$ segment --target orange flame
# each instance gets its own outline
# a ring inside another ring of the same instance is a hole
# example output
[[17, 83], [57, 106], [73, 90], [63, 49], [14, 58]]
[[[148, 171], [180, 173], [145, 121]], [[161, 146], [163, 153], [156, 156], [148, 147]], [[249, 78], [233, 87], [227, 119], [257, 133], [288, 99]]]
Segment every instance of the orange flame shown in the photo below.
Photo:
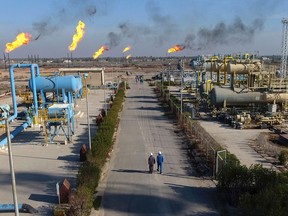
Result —
[[69, 45], [69, 50], [72, 51], [74, 51], [76, 49], [77, 45], [81, 40], [84, 34], [85, 22], [84, 24], [81, 20], [80, 22], [79, 20], [78, 25], [76, 28], [75, 34], [73, 36], [73, 40], [70, 46]]
[[5, 52], [7, 53], [23, 45], [23, 44], [27, 45], [30, 41], [30, 40], [32, 37], [32, 35], [28, 33], [21, 33], [19, 34], [18, 34], [14, 42], [10, 43], [8, 43], [6, 44], [6, 48]]
[[126, 56], [126, 59], [129, 59], [131, 56], [131, 54], [130, 54]]
[[110, 49], [106, 46], [101, 46], [101, 47], [98, 51], [94, 53], [93, 58], [96, 59], [101, 55], [105, 52], [103, 51], [107, 51]]
[[123, 51], [123, 53], [130, 50], [131, 48], [130, 44], [129, 46], [126, 47]]
[[179, 45], [175, 45], [175, 46], [170, 48], [169, 50], [168, 48], [168, 53], [177, 52], [182, 50], [186, 47], [185, 46]]

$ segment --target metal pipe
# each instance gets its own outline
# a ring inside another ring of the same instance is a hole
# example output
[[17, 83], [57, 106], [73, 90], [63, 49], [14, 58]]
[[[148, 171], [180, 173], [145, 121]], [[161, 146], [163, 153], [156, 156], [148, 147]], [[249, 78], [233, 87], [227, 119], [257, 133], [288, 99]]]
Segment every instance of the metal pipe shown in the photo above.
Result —
[[[15, 205], [13, 204], [0, 204], [0, 212], [6, 212], [4, 213], [8, 212], [11, 212], [15, 210]], [[23, 204], [18, 204], [18, 209], [22, 209]]]
[[[211, 82], [214, 84], [225, 85], [227, 81], [227, 64], [225, 60], [224, 61], [223, 63], [217, 62], [215, 61], [213, 65], [213, 72], [214, 70], [217, 74], [217, 82]], [[224, 78], [223, 82], [220, 82], [220, 72], [224, 72], [224, 74], [223, 78]]]
[[[17, 109], [16, 92], [15, 84], [14, 79], [14, 68], [25, 68], [30, 67], [31, 75], [32, 79], [32, 83], [34, 86], [35, 82], [35, 78], [34, 80], [35, 75], [34, 72], [34, 68], [38, 68], [38, 72], [39, 70], [38, 65], [34, 64], [13, 64], [10, 68], [9, 70], [10, 78], [11, 89], [12, 101], [13, 106], [14, 114], [7, 119], [8, 121], [9, 122], [13, 120], [17, 117], [18, 113]], [[9, 140], [13, 139], [16, 135], [22, 131], [30, 125], [31, 125], [31, 119], [28, 119], [28, 120], [18, 127], [11, 133], [9, 133], [10, 135], [0, 141], [0, 146], [2, 146], [6, 145]], [[37, 94], [33, 94], [34, 100], [34, 110], [33, 110], [35, 115], [38, 116], [38, 109]], [[0, 124], [4, 124], [6, 120], [2, 120], [0, 123]]]
[[[18, 113], [17, 109], [16, 92], [14, 77], [14, 68], [25, 68], [30, 67], [31, 75], [32, 79], [32, 83], [33, 87], [36, 87], [35, 80], [34, 67], [38, 68], [38, 72], [39, 70], [38, 65], [34, 64], [14, 64], [11, 66], [10, 67], [9, 71], [10, 77], [11, 91], [14, 114], [8, 118], [8, 120], [9, 122], [13, 120], [17, 117]], [[34, 111], [33, 109], [35, 115], [38, 116], [38, 106], [37, 95], [36, 91], [35, 93], [33, 92], [34, 107]], [[4, 124], [5, 122], [3, 119], [0, 123], [0, 124]]]
[[[30, 67], [31, 74], [32, 84], [33, 89], [36, 89], [35, 73], [34, 69], [36, 68], [36, 76], [40, 76], [40, 73], [39, 68], [37, 64], [31, 64]], [[38, 117], [38, 103], [37, 94], [36, 90], [34, 91], [33, 92], [33, 98], [34, 108], [33, 112], [34, 116]]]
[[13, 199], [15, 208], [15, 215], [18, 216], [19, 216], [19, 212], [17, 196], [16, 187], [16, 182], [15, 178], [14, 167], [12, 155], [11, 141], [10, 134], [10, 128], [8, 119], [6, 117], [5, 121], [6, 125], [6, 130], [8, 141], [8, 152], [9, 156], [10, 170], [11, 175], [12, 183]]
[[31, 120], [27, 121], [20, 126], [15, 129], [11, 134], [10, 132], [10, 136], [9, 138], [7, 137], [1, 140], [0, 143], [0, 147], [1, 147], [7, 144], [8, 140], [8, 139], [12, 139], [26, 128], [31, 125]]

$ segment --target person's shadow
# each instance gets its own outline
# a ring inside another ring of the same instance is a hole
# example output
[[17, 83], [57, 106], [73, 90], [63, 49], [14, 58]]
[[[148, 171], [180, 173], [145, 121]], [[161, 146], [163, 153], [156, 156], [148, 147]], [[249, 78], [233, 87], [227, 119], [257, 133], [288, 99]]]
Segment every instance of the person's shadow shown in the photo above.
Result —
[[117, 170], [111, 170], [117, 172], [134, 173], [149, 173], [149, 170], [139, 170], [125, 169], [119, 169]]

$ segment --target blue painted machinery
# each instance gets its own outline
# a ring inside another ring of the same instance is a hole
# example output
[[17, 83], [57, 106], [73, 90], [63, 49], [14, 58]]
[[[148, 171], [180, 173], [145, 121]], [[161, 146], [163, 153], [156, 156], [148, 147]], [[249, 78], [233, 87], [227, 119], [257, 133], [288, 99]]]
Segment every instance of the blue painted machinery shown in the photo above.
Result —
[[[52, 106], [48, 107], [48, 114], [47, 112], [48, 117], [45, 121], [46, 132], [47, 131], [49, 135], [49, 143], [53, 142], [54, 137], [59, 135], [60, 130], [63, 132], [66, 138], [69, 142], [72, 141], [72, 135], [74, 135], [74, 112], [72, 104], [53, 104]], [[54, 128], [53, 132], [52, 128]]]
[[[32, 92], [33, 97], [33, 101], [31, 105], [23, 116], [25, 116], [24, 123], [11, 132], [10, 138], [12, 139], [23, 130], [32, 124], [32, 118], [34, 124], [38, 124], [38, 119], [45, 129], [46, 136], [49, 136], [49, 142], [53, 142], [54, 137], [59, 134], [60, 130], [62, 130], [68, 142], [72, 141], [72, 136], [75, 132], [74, 119], [74, 99], [82, 96], [82, 87], [83, 89], [82, 78], [80, 75], [72, 75], [62, 76], [56, 73], [52, 76], [41, 76], [38, 64], [15, 64], [11, 66], [9, 71], [10, 75], [12, 101], [14, 113], [10, 117], [9, 111], [5, 112], [9, 122], [20, 116], [17, 110], [16, 91], [14, 77], [14, 70], [17, 68], [30, 68], [31, 77], [29, 81], [29, 87]], [[1, 147], [7, 144], [7, 137], [0, 141], [0, 147]], [[5, 124], [4, 115], [0, 120], [0, 125]], [[0, 105], [0, 112], [4, 114], [3, 110]]]
[[35, 89], [33, 86], [33, 78], [30, 79], [29, 83], [29, 87], [33, 92], [36, 91], [36, 93], [40, 93], [42, 99], [45, 105], [50, 104], [51, 104], [47, 96], [47, 93], [53, 93], [55, 94], [57, 99], [56, 101], [62, 103], [74, 103], [73, 97], [80, 97], [82, 94], [82, 78], [79, 76], [68, 75], [66, 76], [59, 76], [59, 74], [54, 75], [56, 76], [52, 76], [44, 77], [39, 75], [35, 77]]
[[[15, 64], [10, 67], [9, 71], [10, 79], [11, 90], [12, 100], [12, 107], [14, 112], [13, 115], [10, 115], [9, 111], [4, 109], [2, 109], [2, 114], [4, 110], [5, 113], [6, 111], [6, 116], [1, 115], [1, 119], [0, 124], [1, 125], [5, 124], [5, 120], [2, 118], [7, 118], [9, 122], [10, 122], [17, 118], [18, 114], [17, 104], [16, 97], [16, 89], [14, 79], [14, 69], [17, 68], [28, 68], [30, 67], [31, 76], [34, 76], [35, 72], [36, 71], [34, 70], [39, 71], [39, 69], [38, 65], [34, 64], [21, 64], [23, 65], [17, 64]], [[10, 134], [10, 138], [12, 139], [26, 128], [32, 124], [31, 119], [27, 114], [27, 117], [24, 122], [13, 131]], [[38, 111], [37, 100], [36, 102], [34, 101], [33, 109], [31, 110], [33, 115], [34, 116], [38, 116]], [[8, 139], [6, 137], [0, 141], [0, 147], [2, 147], [7, 144]], [[32, 85], [35, 85], [35, 82], [33, 81]], [[34, 99], [37, 95], [33, 95]]]
[[[13, 115], [10, 115], [10, 106], [6, 104], [0, 106], [0, 125], [5, 124], [6, 120], [10, 122], [17, 118], [19, 119], [19, 115], [16, 98], [16, 89], [14, 79], [14, 72], [15, 68], [30, 68], [31, 78], [29, 81], [29, 86], [32, 91], [33, 97], [33, 102], [29, 108], [25, 111], [23, 116], [21, 115], [24, 121], [21, 125], [17, 127], [14, 131], [10, 132], [10, 138], [12, 139], [23, 130], [32, 124], [31, 118], [35, 124], [38, 123], [38, 118], [40, 118], [45, 129], [45, 133], [47, 139], [49, 134], [49, 142], [52, 142], [55, 136], [57, 136], [62, 129], [67, 141], [72, 141], [72, 137], [74, 134], [74, 98], [81, 97], [82, 93], [82, 78], [79, 76], [60, 76], [57, 74], [54, 76], [45, 77], [40, 75], [40, 71], [37, 64], [15, 64], [11, 66], [9, 71], [10, 77], [11, 90], [13, 110], [14, 111]], [[21, 212], [34, 213], [38, 212], [31, 206], [27, 204], [20, 204], [15, 207], [15, 204], [0, 204], [0, 213], [5, 212], [12, 212], [18, 207]], [[7, 144], [8, 139], [7, 137], [0, 141], [0, 148]], [[56, 100], [51, 99], [51, 93], [52, 94]]]
[[65, 136], [67, 141], [70, 142], [72, 141], [72, 137], [75, 133], [74, 116], [74, 99], [82, 96], [82, 91], [83, 85], [81, 76], [77, 75], [73, 75], [61, 76], [57, 73], [53, 76], [40, 76], [40, 73], [36, 73], [35, 77], [31, 77], [29, 81], [29, 88], [32, 90], [33, 94], [40, 95], [41, 99], [40, 109], [42, 110], [40, 118], [45, 121], [43, 123], [44, 125], [46, 138], [46, 142], [53, 142], [54, 138], [59, 135], [59, 132], [62, 131]]

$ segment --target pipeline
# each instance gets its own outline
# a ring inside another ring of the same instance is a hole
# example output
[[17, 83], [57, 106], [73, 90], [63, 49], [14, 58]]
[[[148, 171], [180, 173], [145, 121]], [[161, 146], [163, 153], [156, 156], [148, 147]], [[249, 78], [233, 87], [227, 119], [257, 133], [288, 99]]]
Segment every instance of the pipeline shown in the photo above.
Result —
[[[18, 208], [20, 211], [21, 212], [26, 213], [30, 213], [35, 214], [33, 213], [37, 213], [39, 212], [30, 205], [26, 204], [22, 203], [24, 204], [18, 204]], [[9, 212], [14, 212], [15, 210], [15, 205], [13, 204], [0, 204], [0, 213]]]
[[[14, 120], [17, 117], [18, 113], [17, 109], [16, 92], [15, 84], [14, 79], [14, 68], [30, 68], [31, 75], [32, 79], [32, 84], [34, 88], [36, 88], [35, 75], [35, 67], [36, 69], [36, 76], [37, 74], [39, 75], [40, 74], [38, 65], [36, 64], [13, 64], [10, 68], [9, 70], [10, 76], [11, 92], [12, 96], [12, 100], [13, 108], [14, 112], [12, 116], [8, 117], [8, 121], [10, 122]], [[23, 124], [18, 127], [12, 132], [10, 134], [10, 138], [12, 139], [26, 128], [31, 125], [31, 119], [27, 119]], [[33, 92], [34, 106], [33, 112], [34, 116], [38, 116], [38, 107], [37, 96], [36, 92]], [[0, 147], [2, 147], [7, 144], [7, 137], [0, 141]], [[3, 121], [0, 121], [0, 125], [5, 124], [5, 120], [1, 120]]]
[[[39, 68], [37, 64], [13, 64], [10, 68], [9, 70], [11, 87], [12, 101], [13, 106], [14, 114], [8, 118], [8, 120], [9, 122], [15, 119], [16, 118], [18, 113], [17, 110], [16, 91], [14, 79], [14, 68], [30, 68], [32, 80], [32, 86], [36, 88], [35, 76], [35, 72], [34, 70], [36, 67], [36, 73], [39, 74]], [[33, 92], [33, 102], [34, 107], [33, 114], [37, 116], [38, 116], [38, 108], [37, 93], [35, 92]], [[5, 122], [3, 119], [0, 123], [1, 124], [5, 124]]]
[[[12, 139], [26, 128], [31, 125], [31, 119], [28, 119], [28, 120], [18, 127], [12, 132], [10, 134], [10, 138]], [[0, 142], [0, 147], [2, 147], [7, 144], [8, 140], [7, 136], [6, 138], [3, 138]]]

